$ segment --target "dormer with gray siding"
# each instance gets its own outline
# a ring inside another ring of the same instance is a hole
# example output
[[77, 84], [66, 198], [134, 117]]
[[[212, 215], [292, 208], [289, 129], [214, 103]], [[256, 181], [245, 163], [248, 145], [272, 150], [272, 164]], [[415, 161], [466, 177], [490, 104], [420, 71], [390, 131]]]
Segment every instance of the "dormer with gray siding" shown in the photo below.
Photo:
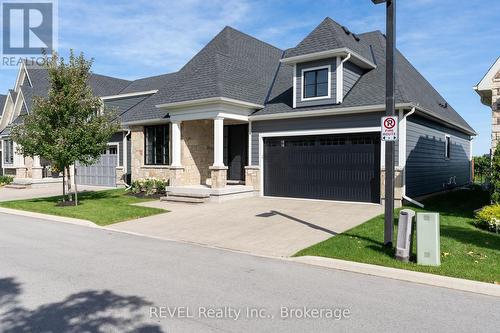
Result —
[[348, 57], [333, 57], [300, 63], [294, 64], [294, 108], [317, 106], [336, 104], [341, 104], [344, 98], [363, 74], [364, 70], [358, 66], [348, 61]]

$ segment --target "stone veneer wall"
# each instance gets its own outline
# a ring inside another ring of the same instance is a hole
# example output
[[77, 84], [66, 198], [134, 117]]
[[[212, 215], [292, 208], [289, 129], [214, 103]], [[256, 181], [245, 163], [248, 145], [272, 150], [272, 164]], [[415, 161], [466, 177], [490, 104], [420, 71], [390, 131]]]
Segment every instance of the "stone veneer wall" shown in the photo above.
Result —
[[183, 185], [190, 185], [207, 184], [207, 179], [211, 179], [211, 171], [209, 168], [213, 163], [213, 156], [214, 152], [213, 141], [213, 137], [214, 129], [213, 120], [196, 120], [192, 121], [184, 121], [181, 125], [181, 163], [184, 168], [182, 179]]
[[495, 148], [500, 141], [500, 83], [500, 72], [493, 78], [492, 95], [492, 152]]
[[[395, 179], [394, 200], [394, 204], [395, 208], [403, 207], [402, 206], [402, 181], [403, 173], [400, 169], [396, 168], [395, 171]], [[381, 177], [380, 187], [380, 191], [381, 203], [384, 204], [385, 196], [385, 170], [381, 169], [380, 177]]]
[[131, 132], [131, 142], [130, 140], [132, 154], [131, 159], [131, 173], [132, 181], [142, 178], [152, 177], [164, 179], [169, 179], [171, 174], [168, 166], [144, 166], [144, 126], [135, 126], [130, 128]]
[[[213, 163], [213, 120], [196, 120], [182, 122], [181, 127], [181, 163], [184, 171], [178, 172], [181, 176], [176, 185], [192, 185], [205, 184], [211, 177], [211, 171], [209, 168]], [[143, 178], [152, 177], [166, 179], [170, 179], [175, 172], [167, 166], [144, 166], [144, 152], [144, 126], [135, 126], [131, 128], [131, 146], [132, 150], [131, 167], [131, 172], [132, 180]]]

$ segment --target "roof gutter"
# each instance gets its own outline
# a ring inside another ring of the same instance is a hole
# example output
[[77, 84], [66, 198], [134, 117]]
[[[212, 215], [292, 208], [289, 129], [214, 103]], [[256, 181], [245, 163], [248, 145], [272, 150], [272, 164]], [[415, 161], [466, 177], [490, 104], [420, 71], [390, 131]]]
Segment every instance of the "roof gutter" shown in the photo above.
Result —
[[[263, 120], [271, 120], [278, 119], [295, 118], [312, 117], [333, 115], [350, 114], [358, 113], [375, 112], [380, 112], [385, 110], [385, 104], [380, 104], [378, 105], [359, 106], [353, 107], [340, 107], [328, 109], [312, 110], [291, 112], [287, 112], [272, 114], [267, 114], [261, 115], [257, 114], [249, 116], [252, 121]], [[398, 108], [408, 108], [413, 105], [406, 103], [399, 103], [395, 106]]]
[[125, 98], [135, 97], [137, 96], [150, 95], [154, 94], [158, 92], [158, 90], [151, 90], [147, 91], [144, 91], [129, 93], [113, 95], [99, 97], [103, 100], [111, 100]]
[[440, 123], [444, 124], [448, 126], [456, 129], [466, 134], [473, 136], [477, 136], [477, 134], [475, 131], [471, 131], [459, 125], [453, 124], [450, 123], [442, 120], [434, 115], [428, 110], [417, 105], [412, 103], [411, 106], [416, 108], [416, 110], [428, 117]]
[[352, 54], [352, 62], [364, 68], [369, 69], [373, 69], [377, 67], [376, 64], [366, 58], [346, 47], [341, 48], [333, 49], [317, 52], [285, 58], [281, 59], [280, 62], [291, 65], [302, 62], [309, 61], [317, 60], [327, 58], [331, 58], [339, 56], [347, 56], [348, 54]]
[[132, 121], [128, 122], [122, 122], [121, 125], [124, 126], [134, 126], [147, 125], [164, 124], [168, 123], [171, 121], [167, 118], [156, 118], [156, 119]]

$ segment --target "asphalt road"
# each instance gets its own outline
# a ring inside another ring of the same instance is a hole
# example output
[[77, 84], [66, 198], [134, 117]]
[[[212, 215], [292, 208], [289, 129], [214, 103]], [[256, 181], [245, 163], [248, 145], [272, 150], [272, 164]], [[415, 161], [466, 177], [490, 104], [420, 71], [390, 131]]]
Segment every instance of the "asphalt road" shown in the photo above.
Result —
[[190, 245], [147, 238], [121, 233], [29, 218], [0, 214], [0, 332], [332, 332], [336, 331], [397, 332], [497, 332], [500, 319], [500, 299], [491, 297], [364, 275]]

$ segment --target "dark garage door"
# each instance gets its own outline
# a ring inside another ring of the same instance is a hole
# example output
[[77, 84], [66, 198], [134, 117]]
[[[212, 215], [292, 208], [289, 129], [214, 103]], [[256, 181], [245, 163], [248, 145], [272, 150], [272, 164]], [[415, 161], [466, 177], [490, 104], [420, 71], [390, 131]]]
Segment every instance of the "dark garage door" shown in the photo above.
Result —
[[271, 196], [366, 202], [380, 203], [380, 137], [378, 133], [365, 133], [361, 134], [326, 135], [311, 136], [264, 138], [264, 195]]

